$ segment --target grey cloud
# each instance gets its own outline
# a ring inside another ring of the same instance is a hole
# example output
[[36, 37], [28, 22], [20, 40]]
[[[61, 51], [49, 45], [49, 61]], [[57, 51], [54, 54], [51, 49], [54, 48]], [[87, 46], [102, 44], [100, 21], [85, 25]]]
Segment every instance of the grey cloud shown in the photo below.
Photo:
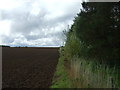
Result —
[[40, 36], [38, 35], [27, 35], [25, 36], [27, 40], [35, 40], [40, 38]]
[[[63, 37], [62, 32], [64, 29], [62, 28], [61, 30], [61, 28], [57, 30], [55, 28], [53, 32], [52, 33], [51, 28], [53, 28], [57, 26], [59, 27], [59, 24], [63, 24], [65, 28], [66, 25], [67, 27], [68, 22], [73, 20], [74, 17], [78, 11], [78, 6], [73, 5], [73, 6], [68, 8], [64, 14], [55, 18], [46, 20], [46, 16], [50, 14], [46, 8], [42, 7], [41, 8], [41, 12], [37, 15], [36, 16], [31, 14], [30, 12], [31, 10], [31, 2], [23, 4], [23, 7], [17, 8], [13, 10], [7, 11], [4, 10], [0, 10], [0, 14], [1, 20], [11, 20], [12, 22], [11, 31], [11, 35], [13, 35], [13, 36], [11, 39], [10, 36], [5, 36], [3, 38], [3, 42], [6, 43], [13, 43], [17, 45], [31, 45], [29, 44], [33, 42], [35, 43], [39, 43], [40, 45], [44, 44], [45, 45], [60, 45], [62, 42], [64, 37]], [[15, 34], [19, 34], [23, 35], [26, 40], [24, 43], [21, 38], [22, 37], [18, 37], [14, 36]], [[37, 35], [30, 35], [31, 32], [35, 33], [36, 31]], [[46, 38], [48, 38], [48, 41], [46, 41]], [[40, 43], [39, 41], [40, 38]], [[7, 38], [9, 37], [9, 39]]]
[[25, 35], [25, 37], [28, 41], [31, 40], [35, 40], [41, 38], [46, 37], [45, 34], [46, 33], [41, 33], [38, 35]]
[[46, 11], [48, 10], [43, 9], [45, 10], [37, 16], [33, 16], [28, 12], [23, 12], [25, 13], [16, 11], [6, 12], [5, 11], [1, 12], [2, 14], [2, 19], [9, 19], [13, 21], [12, 27], [12, 31], [16, 32], [27, 33], [37, 28], [39, 29], [46, 28], [50, 28], [55, 26], [59, 23], [66, 23], [66, 21], [71, 20], [73, 19], [74, 15], [75, 14], [71, 14], [67, 12], [66, 13], [65, 15], [55, 18], [56, 19], [46, 21], [45, 15], [50, 14]]
[[0, 37], [2, 37], [2, 42], [5, 43], [12, 43], [14, 40], [15, 39], [11, 37], [6, 35], [1, 35]]

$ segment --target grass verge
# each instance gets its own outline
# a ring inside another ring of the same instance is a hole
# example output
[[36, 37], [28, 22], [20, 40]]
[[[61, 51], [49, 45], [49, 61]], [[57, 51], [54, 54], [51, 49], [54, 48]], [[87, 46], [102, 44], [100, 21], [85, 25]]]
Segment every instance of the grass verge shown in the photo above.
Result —
[[70, 77], [71, 80], [72, 78], [72, 86], [76, 88], [120, 88], [119, 75], [119, 70], [115, 67], [111, 68], [105, 65], [101, 65], [96, 63], [93, 61], [85, 60], [81, 58], [76, 58], [74, 57], [71, 61], [71, 68], [69, 72], [70, 72], [71, 79]]
[[53, 81], [53, 86], [52, 84], [51, 88], [120, 88], [119, 85], [120, 85], [119, 82], [119, 74], [116, 68], [110, 68], [106, 66], [97, 64], [95, 62], [91, 61], [87, 61], [80, 58], [75, 58], [75, 57], [71, 60], [70, 69], [66, 69], [64, 60], [64, 56], [63, 56], [59, 58], [59, 63], [58, 61], [57, 69], [54, 76]]
[[63, 56], [59, 58], [59, 60], [56, 71], [54, 76], [53, 80], [52, 84], [53, 83], [51, 87], [49, 88], [71, 88], [71, 82], [69, 78], [68, 79], [68, 74], [65, 69], [64, 64], [64, 57]]

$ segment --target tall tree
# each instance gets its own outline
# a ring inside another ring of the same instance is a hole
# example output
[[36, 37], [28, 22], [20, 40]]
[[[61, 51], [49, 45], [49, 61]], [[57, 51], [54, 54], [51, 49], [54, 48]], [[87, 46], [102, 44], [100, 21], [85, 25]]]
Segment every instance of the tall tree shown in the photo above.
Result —
[[87, 50], [86, 55], [93, 58], [94, 57], [99, 58], [101, 60], [108, 60], [113, 63], [120, 63], [120, 59], [118, 54], [120, 51], [119, 45], [120, 43], [120, 8], [119, 4], [114, 2], [109, 3], [103, 2], [83, 2], [82, 4], [83, 8], [76, 18], [75, 17], [74, 23], [70, 31], [75, 31], [77, 36], [78, 36], [81, 42], [85, 44], [82, 45], [85, 45]]

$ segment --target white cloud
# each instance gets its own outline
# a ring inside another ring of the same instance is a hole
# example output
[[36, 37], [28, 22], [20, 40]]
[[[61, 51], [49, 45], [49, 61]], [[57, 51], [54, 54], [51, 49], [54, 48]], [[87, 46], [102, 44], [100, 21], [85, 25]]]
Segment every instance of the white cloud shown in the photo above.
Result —
[[0, 0], [0, 9], [6, 10], [10, 10], [20, 6], [23, 2], [22, 2], [19, 0]]
[[2, 38], [2, 40], [0, 40], [0, 44], [17, 45], [26, 45], [31, 46], [31, 45], [35, 46], [48, 45], [54, 45], [52, 46], [58, 45], [62, 45], [63, 43], [64, 38], [62, 35], [62, 31], [67, 28], [68, 24], [71, 25], [69, 24], [73, 23], [72, 21], [76, 15], [79, 11], [81, 6], [80, 7], [80, 2], [82, 1], [76, 0], [77, 1], [71, 0], [63, 0], [65, 1], [57, 0], [0, 0], [0, 38]]
[[12, 22], [9, 20], [3, 20], [1, 21], [0, 22], [0, 35], [4, 35], [2, 34], [6, 35], [9, 35], [10, 31], [11, 25]]

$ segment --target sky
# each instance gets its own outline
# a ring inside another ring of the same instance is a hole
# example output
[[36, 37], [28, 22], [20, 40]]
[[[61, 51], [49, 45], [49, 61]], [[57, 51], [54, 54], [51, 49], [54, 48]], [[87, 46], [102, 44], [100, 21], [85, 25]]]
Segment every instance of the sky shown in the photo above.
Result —
[[55, 0], [0, 0], [0, 44], [4, 45], [17, 46], [59, 46], [63, 45], [65, 38], [63, 34], [63, 30], [67, 29], [73, 22], [74, 18], [80, 10], [82, 1], [78, 0]]

